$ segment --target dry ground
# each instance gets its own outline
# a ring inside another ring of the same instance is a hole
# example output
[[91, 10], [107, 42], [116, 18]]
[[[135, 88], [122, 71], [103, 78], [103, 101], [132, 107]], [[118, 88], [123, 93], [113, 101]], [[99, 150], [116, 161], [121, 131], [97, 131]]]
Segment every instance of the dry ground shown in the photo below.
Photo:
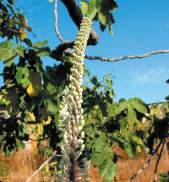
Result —
[[[44, 160], [42, 158], [34, 156], [29, 152], [24, 150], [23, 150], [16, 153], [9, 157], [6, 157], [1, 154], [0, 156], [0, 160], [1, 164], [4, 164], [9, 167], [9, 171], [8, 176], [2, 177], [0, 177], [0, 181], [5, 182], [24, 182], [27, 177], [31, 175]], [[129, 159], [124, 151], [118, 147], [114, 150], [120, 154], [122, 158], [118, 163], [118, 171], [116, 179], [117, 182], [125, 182], [129, 176], [131, 176], [135, 173], [145, 164], [147, 159], [147, 155], [144, 153], [140, 154], [137, 158], [133, 159]], [[153, 172], [154, 170], [157, 157], [151, 161], [151, 162], [148, 168], [147, 168], [138, 176], [134, 179], [133, 178], [132, 182], [153, 182]], [[169, 171], [169, 154], [167, 150], [167, 146], [165, 146], [159, 165], [158, 170], [158, 174], [162, 172], [166, 172]], [[103, 179], [99, 176], [98, 169], [94, 168], [95, 167], [90, 167], [89, 169], [90, 181], [93, 182], [103, 182]], [[41, 174], [38, 174], [33, 180], [33, 182], [51, 182], [51, 179], [44, 178]]]

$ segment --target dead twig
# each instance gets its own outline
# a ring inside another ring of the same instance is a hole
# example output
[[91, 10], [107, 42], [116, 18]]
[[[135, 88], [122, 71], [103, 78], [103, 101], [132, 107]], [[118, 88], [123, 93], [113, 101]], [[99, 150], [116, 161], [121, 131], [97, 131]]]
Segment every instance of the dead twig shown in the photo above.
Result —
[[154, 182], [158, 181], [157, 180], [157, 172], [159, 164], [162, 154], [164, 148], [165, 142], [165, 140], [163, 140], [161, 149], [157, 159], [154, 171]]
[[34, 176], [35, 177], [44, 167], [45, 166], [49, 163], [50, 163], [52, 159], [56, 156], [60, 156], [61, 155], [56, 155], [56, 151], [54, 151], [51, 157], [50, 157], [42, 164], [41, 165], [31, 176], [27, 178], [25, 182], [31, 182]]
[[54, 2], [54, 16], [55, 22], [54, 20], [55, 30], [56, 34], [59, 40], [60, 40], [63, 44], [64, 40], [59, 31], [58, 26], [58, 1], [56, 0]]
[[149, 167], [151, 160], [156, 156], [159, 149], [162, 144], [163, 146], [163, 140], [161, 140], [159, 144], [158, 144], [156, 148], [153, 152], [153, 154], [151, 154], [144, 165], [134, 174], [130, 177], [128, 178], [127, 182], [129, 182], [142, 173], [145, 169]]
[[124, 56], [117, 57], [113, 58], [109, 58], [97, 56], [92, 56], [86, 55], [85, 58], [89, 60], [99, 60], [105, 62], [116, 62], [129, 59], [141, 59], [155, 55], [164, 54], [165, 54], [169, 53], [169, 52], [168, 48], [167, 50], [159, 50], [146, 53], [142, 55]]

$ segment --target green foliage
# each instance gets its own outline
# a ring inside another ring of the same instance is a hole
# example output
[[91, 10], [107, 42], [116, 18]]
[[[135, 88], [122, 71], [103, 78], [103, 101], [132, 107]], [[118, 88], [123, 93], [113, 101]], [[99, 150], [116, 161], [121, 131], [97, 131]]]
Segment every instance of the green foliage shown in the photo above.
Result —
[[[20, 30], [30, 31], [30, 27], [26, 23], [26, 18], [14, 9], [12, 0], [8, 0], [7, 4], [0, 1], [0, 18], [0, 33], [1, 37], [6, 38], [0, 44], [0, 61], [4, 62], [4, 67], [2, 75], [4, 82], [0, 89], [0, 106], [8, 115], [0, 117], [0, 149], [7, 153], [22, 147], [25, 141], [29, 140], [30, 134], [30, 129], [35, 136], [39, 143], [45, 140], [47, 146], [43, 151], [47, 156], [53, 150], [57, 150], [60, 155], [60, 134], [58, 129], [60, 104], [64, 89], [67, 88], [71, 65], [69, 61], [69, 56], [66, 57], [64, 62], [44, 68], [43, 63], [43, 57], [52, 55], [47, 41], [42, 41], [34, 43], [28, 38], [21, 39]], [[116, 163], [119, 158], [118, 154], [113, 151], [113, 147], [117, 145], [124, 149], [127, 153], [129, 157], [134, 157], [146, 147], [153, 149], [153, 145], [156, 139], [161, 139], [168, 136], [169, 126], [168, 118], [169, 108], [168, 104], [165, 105], [165, 117], [161, 118], [159, 113], [152, 114], [146, 104], [138, 98], [132, 98], [127, 100], [122, 99], [118, 102], [114, 102], [114, 96], [113, 83], [110, 75], [106, 75], [102, 82], [95, 76], [91, 76], [87, 68], [85, 71], [85, 78], [86, 82], [83, 86], [83, 102], [85, 125], [84, 129], [85, 133], [85, 148], [80, 160], [86, 158], [91, 161], [93, 165], [98, 167], [101, 175], [107, 182], [110, 181], [115, 174], [117, 169]], [[81, 4], [82, 11], [85, 16], [89, 16], [100, 22], [101, 29], [104, 30], [108, 25], [110, 30], [114, 20], [112, 12], [118, 5], [112, 0], [94, 0], [88, 1], [82, 0]], [[58, 157], [57, 170], [61, 171], [61, 159]], [[161, 175], [160, 180], [167, 179], [166, 175]], [[143, 117], [146, 117], [147, 121], [146, 123], [141, 122]], [[32, 89], [37, 91], [37, 94], [31, 94]], [[7, 29], [2, 26], [2, 21], [6, 25]], [[44, 122], [50, 117], [50, 122]], [[50, 167], [48, 166], [46, 172], [47, 174]], [[149, 118], [144, 114], [149, 114]]]
[[21, 84], [25, 89], [27, 87], [30, 82], [29, 79], [29, 70], [26, 66], [24, 67], [19, 67], [19, 65], [16, 69], [16, 76], [15, 77], [18, 84]]
[[159, 182], [168, 182], [169, 180], [169, 172], [165, 172], [167, 173], [161, 173], [159, 178]]
[[116, 172], [116, 168], [117, 168], [115, 163], [110, 159], [109, 160], [105, 160], [100, 167], [99, 170], [101, 176], [104, 177], [105, 181], [106, 182], [111, 182], [113, 177], [115, 176]]
[[16, 10], [15, 9], [13, 5], [14, 5], [14, 0], [10, 0], [6, 1], [2, 0], [1, 2], [0, 0], [0, 36], [4, 38], [13, 39], [14, 37], [17, 41], [18, 40], [22, 41], [23, 39], [26, 35], [26, 31], [31, 31], [31, 27], [27, 24], [27, 20], [26, 19], [23, 15], [23, 14]]
[[99, 21], [100, 27], [103, 32], [106, 28], [108, 26], [110, 34], [111, 32], [112, 34], [112, 25], [115, 21], [112, 12], [118, 7], [117, 3], [113, 0], [92, 0], [88, 1], [86, 0], [82, 0], [81, 3], [81, 8], [82, 12], [85, 16], [89, 16], [92, 19]]
[[0, 60], [4, 61], [9, 62], [16, 56], [16, 53], [14, 49], [13, 48], [13, 43], [10, 41], [6, 41], [0, 44]]

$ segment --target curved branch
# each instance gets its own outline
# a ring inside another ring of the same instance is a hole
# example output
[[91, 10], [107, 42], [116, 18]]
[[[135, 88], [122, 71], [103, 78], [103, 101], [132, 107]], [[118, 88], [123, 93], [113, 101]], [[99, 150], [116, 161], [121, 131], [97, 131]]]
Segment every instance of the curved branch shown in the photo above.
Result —
[[122, 56], [113, 58], [109, 58], [97, 56], [92, 56], [86, 55], [85, 58], [89, 60], [99, 60], [105, 62], [116, 62], [129, 59], [141, 59], [155, 55], [161, 54], [165, 54], [169, 53], [169, 52], [168, 48], [167, 50], [159, 50], [146, 53], [142, 55], [125, 56]]
[[64, 40], [59, 31], [58, 26], [58, 8], [57, 4], [58, 6], [58, 1], [56, 0], [54, 2], [54, 14], [55, 24], [54, 22], [55, 30], [56, 34], [59, 40], [60, 40], [63, 44]]
[[72, 42], [64, 42], [57, 47], [57, 48], [53, 50], [50, 56], [55, 59], [62, 61], [63, 52], [69, 48], [73, 48], [74, 42], [75, 41], [70, 41]]

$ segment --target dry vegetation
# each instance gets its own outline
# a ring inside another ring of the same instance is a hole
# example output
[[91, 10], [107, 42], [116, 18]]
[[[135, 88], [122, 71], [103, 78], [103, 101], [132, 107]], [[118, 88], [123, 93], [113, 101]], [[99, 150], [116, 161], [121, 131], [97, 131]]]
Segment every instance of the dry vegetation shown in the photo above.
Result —
[[[45, 159], [41, 157], [37, 156], [29, 151], [24, 150], [20, 150], [11, 156], [5, 157], [2, 153], [0, 156], [0, 164], [4, 166], [0, 166], [1, 171], [2, 170], [7, 170], [0, 173], [1, 174], [0, 181], [5, 182], [24, 182], [26, 178], [32, 174]], [[118, 171], [116, 179], [116, 181], [120, 182], [127, 181], [127, 178], [131, 176], [135, 173], [146, 163], [147, 157], [146, 153], [141, 153], [137, 158], [133, 159], [129, 159], [126, 154], [120, 147], [116, 147], [114, 150], [121, 156], [121, 160], [119, 160], [118, 165]], [[144, 181], [152, 182], [153, 180], [153, 174], [156, 162], [157, 157], [153, 159], [152, 160], [148, 168], [147, 168], [138, 176], [131, 181], [133, 182], [146, 182]], [[160, 162], [158, 168], [158, 174], [162, 172], [165, 172], [169, 171], [169, 154], [167, 148], [167, 146], [165, 146]], [[99, 175], [98, 169], [95, 168], [91, 166], [89, 169], [89, 173], [91, 181], [92, 182], [102, 182], [103, 180]], [[41, 174], [40, 174], [33, 178], [33, 182], [51, 182], [53, 178], [45, 177]]]

